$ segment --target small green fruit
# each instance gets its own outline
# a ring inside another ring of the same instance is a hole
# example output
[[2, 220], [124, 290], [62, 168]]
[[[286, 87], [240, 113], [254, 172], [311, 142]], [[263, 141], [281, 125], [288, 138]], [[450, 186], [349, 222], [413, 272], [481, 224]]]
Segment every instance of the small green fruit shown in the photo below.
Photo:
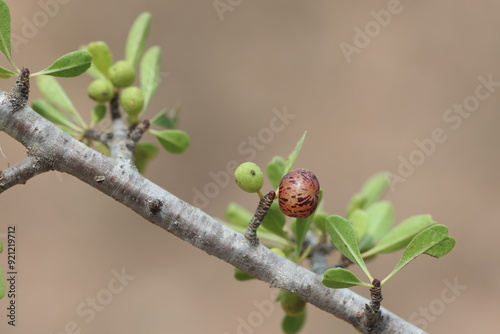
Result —
[[133, 87], [128, 87], [123, 90], [120, 95], [120, 102], [123, 108], [128, 114], [133, 115], [137, 115], [142, 109], [144, 105], [144, 95], [142, 91], [138, 87], [132, 86]]
[[102, 103], [110, 101], [114, 96], [114, 86], [109, 80], [105, 79], [97, 79], [92, 81], [88, 87], [88, 93], [89, 97], [98, 102]]
[[256, 164], [252, 162], [245, 162], [238, 166], [234, 172], [235, 180], [239, 187], [243, 190], [250, 193], [254, 193], [258, 192], [262, 188], [264, 180], [263, 174], [261, 168]]
[[305, 310], [306, 302], [300, 298], [300, 296], [295, 293], [290, 292], [286, 290], [281, 290], [279, 295], [279, 299], [281, 303], [282, 308], [286, 315], [291, 316], [298, 316], [302, 314]]
[[134, 68], [131, 64], [126, 61], [122, 60], [115, 63], [109, 69], [109, 76], [111, 81], [116, 87], [121, 88], [127, 87], [133, 84], [136, 78], [136, 74]]

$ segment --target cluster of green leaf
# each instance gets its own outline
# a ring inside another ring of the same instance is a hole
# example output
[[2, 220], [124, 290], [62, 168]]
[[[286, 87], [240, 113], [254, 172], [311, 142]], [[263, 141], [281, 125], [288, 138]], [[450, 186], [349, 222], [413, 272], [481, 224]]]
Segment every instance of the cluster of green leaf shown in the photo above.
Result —
[[430, 215], [418, 215], [406, 219], [393, 228], [393, 206], [388, 202], [379, 200], [388, 187], [388, 174], [380, 173], [369, 179], [358, 194], [354, 195], [348, 206], [347, 219], [337, 215], [328, 216], [325, 220], [326, 231], [335, 247], [346, 257], [361, 268], [368, 278], [370, 282], [364, 282], [359, 279], [351, 272], [344, 268], [336, 268], [328, 269], [324, 274], [323, 284], [332, 288], [345, 288], [360, 285], [372, 287], [373, 278], [364, 261], [380, 254], [394, 252], [406, 248], [400, 260], [390, 274], [381, 281], [381, 286], [418, 255], [425, 254], [438, 258], [444, 256], [452, 250], [456, 240], [449, 236], [447, 227], [434, 222]]
[[[323, 285], [333, 288], [346, 288], [358, 285], [372, 287], [373, 278], [366, 266], [364, 260], [371, 259], [380, 254], [393, 252], [406, 248], [400, 260], [393, 271], [380, 283], [384, 283], [418, 255], [427, 254], [436, 257], [442, 257], [452, 250], [456, 241], [448, 235], [448, 229], [443, 225], [436, 224], [430, 215], [419, 215], [408, 218], [394, 227], [394, 211], [391, 203], [380, 199], [389, 187], [388, 173], [383, 172], [372, 176], [352, 198], [347, 207], [346, 218], [336, 215], [330, 215], [322, 209], [322, 193], [320, 193], [320, 205], [314, 214], [304, 219], [294, 218], [288, 227], [286, 223], [286, 217], [281, 211], [277, 202], [273, 202], [258, 231], [258, 237], [266, 240], [265, 245], [275, 252], [298, 264], [302, 263], [310, 254], [311, 248], [305, 241], [307, 233], [312, 233], [320, 243], [330, 242], [351, 262], [360, 266], [369, 279], [369, 282], [364, 282], [357, 278], [354, 273], [344, 268], [331, 268], [324, 273]], [[287, 160], [280, 156], [274, 157], [266, 166], [267, 175], [272, 186], [277, 189], [283, 176], [290, 171], [299, 153], [305, 138], [304, 134]], [[230, 203], [226, 211], [227, 224], [237, 231], [244, 233], [253, 214], [237, 203]], [[289, 315], [281, 293], [279, 299], [286, 314], [282, 323], [282, 328], [285, 333], [298, 333], [303, 326], [306, 319], [305, 304], [302, 312]], [[242, 281], [254, 278], [235, 268], [235, 279]]]
[[[37, 77], [37, 85], [44, 98], [34, 100], [31, 105], [34, 110], [72, 136], [80, 140], [85, 140], [88, 145], [94, 147], [103, 153], [109, 154], [108, 150], [101, 142], [84, 137], [86, 130], [96, 127], [105, 117], [108, 107], [100, 102], [91, 110], [90, 124], [86, 124], [83, 118], [60, 84], [54, 77], [74, 77], [86, 72], [93, 77], [109, 79], [110, 75], [109, 70], [113, 63], [113, 56], [105, 42], [93, 42], [77, 51], [62, 56], [45, 69], [30, 75], [30, 77]], [[144, 101], [142, 109], [138, 114], [130, 115], [127, 119], [130, 126], [135, 126], [143, 115], [150, 101], [157, 91], [160, 81], [160, 73], [161, 50], [159, 46], [154, 46], [144, 51], [149, 33], [151, 22], [151, 13], [142, 13], [134, 22], [129, 33], [125, 50], [125, 61], [134, 67], [140, 67], [140, 91], [143, 95]], [[150, 124], [159, 127], [157, 130], [150, 128], [149, 133], [156, 137], [161, 147], [172, 153], [182, 153], [190, 144], [189, 135], [184, 131], [177, 129], [179, 118], [179, 108], [163, 109], [151, 118]], [[0, 66], [0, 78], [7, 78], [18, 75], [20, 71], [14, 62], [11, 53], [11, 20], [9, 7], [4, 0], [0, 0], [0, 49], [14, 69], [14, 72]], [[140, 172], [144, 172], [146, 165], [158, 154], [158, 145], [154, 143], [140, 142], [136, 146], [134, 160]], [[120, 87], [114, 87], [116, 94], [120, 93]]]

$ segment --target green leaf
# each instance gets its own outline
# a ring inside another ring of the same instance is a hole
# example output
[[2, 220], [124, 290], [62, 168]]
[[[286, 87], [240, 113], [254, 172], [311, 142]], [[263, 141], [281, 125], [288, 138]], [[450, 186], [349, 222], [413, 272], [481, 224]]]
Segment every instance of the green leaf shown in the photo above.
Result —
[[13, 76], [17, 76], [15, 75], [17, 74], [9, 70], [2, 67], [0, 67], [0, 78], [8, 78]]
[[153, 46], [147, 50], [142, 59], [141, 64], [140, 77], [140, 81], [141, 89], [144, 94], [144, 110], [149, 103], [151, 99], [155, 94], [158, 88], [160, 81], [161, 50], [159, 46]]
[[350, 202], [347, 208], [347, 218], [351, 215], [354, 210], [359, 209], [366, 209], [381, 197], [389, 186], [389, 177], [386, 172], [382, 172], [374, 175], [367, 180], [363, 185], [360, 191], [352, 197]]
[[84, 128], [86, 127], [85, 123], [69, 98], [62, 87], [58, 82], [56, 78], [48, 76], [41, 76], [37, 78], [37, 84], [40, 91], [48, 101], [57, 106], [67, 111], [79, 121], [79, 125]]
[[3, 274], [1, 267], [0, 270], [0, 299], [2, 299], [5, 295], [6, 287], [6, 283], [5, 278]]
[[[318, 211], [316, 210], [313, 214], [306, 218], [297, 218], [292, 221], [292, 231], [295, 237], [296, 245], [296, 256], [299, 257], [303, 247], [303, 243], [310, 228], [311, 224], [314, 220]], [[321, 188], [319, 196], [318, 205], [320, 207], [323, 197], [323, 191]]]
[[3, 251], [3, 244], [1, 240], [0, 241], [0, 253], [4, 252]]
[[113, 64], [113, 56], [108, 46], [105, 42], [101, 41], [96, 41], [98, 42], [93, 42], [88, 44], [87, 48], [88, 52], [92, 55], [92, 64], [104, 77], [109, 77], [109, 69]]
[[384, 194], [387, 189], [389, 185], [389, 178], [388, 173], [384, 172], [376, 174], [369, 178], [362, 187], [361, 192], [366, 198], [365, 206], [367, 207], [376, 201]]
[[11, 64], [17, 69], [13, 61], [11, 54], [11, 21], [10, 10], [7, 4], [4, 0], [0, 0], [0, 50], [6, 57], [10, 64]]
[[303, 313], [302, 313], [298, 316], [291, 316], [285, 315], [282, 322], [281, 326], [284, 333], [289, 334], [295, 334], [300, 332], [304, 325], [307, 317], [307, 310], [305, 309]]
[[151, 130], [149, 131], [155, 136], [156, 136], [162, 146], [168, 151], [172, 153], [181, 153], [189, 147], [190, 143], [190, 139], [187, 133], [181, 130], [165, 130], [161, 131]]
[[386, 234], [373, 248], [362, 254], [364, 258], [381, 253], [386, 253], [393, 252], [406, 247], [413, 238], [415, 236], [423, 230], [434, 224], [431, 215], [417, 215], [409, 218], [405, 220]]
[[173, 129], [177, 127], [179, 119], [179, 116], [180, 108], [175, 108], [173, 109], [169, 109], [171, 110], [164, 109], [154, 116], [152, 120], [151, 119], [151, 124], [153, 124], [169, 129]]
[[373, 279], [368, 270], [360, 253], [357, 242], [357, 235], [351, 223], [342, 217], [333, 215], [326, 218], [326, 229], [335, 247], [344, 255], [359, 266], [365, 273], [371, 282]]
[[439, 243], [431, 248], [424, 253], [433, 257], [439, 258], [447, 254], [454, 248], [456, 241], [454, 238], [448, 236]]
[[278, 202], [274, 201], [273, 202], [262, 222], [261, 225], [265, 228], [270, 232], [280, 236], [284, 238], [288, 238], [286, 234], [283, 230], [286, 220], [285, 215], [281, 212]]
[[299, 257], [302, 250], [303, 244], [304, 241], [307, 233], [313, 220], [314, 214], [306, 218], [296, 218], [293, 223], [293, 228], [292, 229], [294, 233], [295, 239], [296, 237], [296, 256]]
[[76, 51], [66, 54], [59, 58], [53, 63], [48, 67], [43, 70], [31, 75], [31, 77], [43, 75], [47, 75], [59, 77], [73, 77], [78, 76], [86, 71], [91, 65], [92, 59], [92, 55], [88, 51], [82, 50], [80, 51]]
[[360, 249], [364, 251], [374, 246], [377, 241], [388, 232], [393, 224], [393, 217], [394, 215], [392, 206], [389, 202], [385, 201], [380, 201], [382, 202], [377, 202], [370, 206], [366, 211], [368, 218], [368, 226], [363, 238], [360, 243]]
[[238, 204], [233, 202], [231, 202], [228, 206], [227, 211], [226, 209], [225, 215], [226, 219], [231, 223], [246, 228], [248, 225], [253, 216], [253, 214]]
[[304, 133], [297, 143], [295, 148], [293, 152], [289, 155], [286, 165], [285, 172], [282, 176], [282, 177], [291, 170], [301, 150], [304, 141], [306, 136], [307, 131], [304, 132]]
[[347, 217], [350, 217], [355, 210], [365, 208], [365, 203], [366, 205], [367, 200], [366, 196], [361, 193], [356, 193], [351, 199], [347, 207], [346, 214]]
[[361, 209], [355, 209], [351, 214], [348, 218], [348, 219], [352, 224], [356, 232], [357, 237], [357, 241], [359, 242], [365, 234], [368, 228], [369, 220], [369, 219], [368, 215], [366, 211]]
[[278, 188], [282, 178], [286, 173], [285, 174], [286, 168], [286, 162], [283, 157], [279, 156], [275, 156], [266, 166], [266, 171], [269, 179], [273, 187], [273, 188], [277, 189]]
[[326, 212], [322, 211], [317, 211], [314, 218], [314, 223], [317, 228], [323, 233], [326, 233], [326, 218], [330, 215]]
[[333, 268], [326, 270], [323, 277], [322, 284], [328, 287], [336, 289], [347, 288], [354, 286], [358, 286], [362, 285], [363, 286], [372, 287], [372, 285], [364, 282], [359, 279], [355, 274], [348, 270], [343, 268]]
[[107, 110], [106, 106], [103, 104], [97, 104], [93, 109], [91, 115], [91, 122], [90, 126], [91, 128], [93, 127], [104, 118], [105, 115]]
[[145, 142], [141, 142], [136, 145], [136, 151], [134, 155], [134, 162], [138, 170], [141, 174], [145, 172], [146, 168], [150, 161], [156, 157], [158, 153], [158, 148], [156, 144], [152, 143]]
[[234, 268], [234, 278], [239, 281], [246, 281], [254, 279], [256, 279], [252, 276], [251, 276], [236, 268]]
[[134, 22], [129, 32], [126, 45], [125, 54], [125, 59], [131, 64], [135, 67], [138, 63], [142, 55], [148, 36], [150, 28], [151, 22], [151, 13], [145, 12], [140, 14]]
[[429, 251], [433, 254], [439, 253], [442, 248], [438, 247], [439, 250], [436, 249], [432, 250], [432, 248], [440, 243], [448, 237], [448, 228], [443, 225], [436, 224], [425, 229], [415, 236], [407, 246], [400, 260], [393, 270], [380, 284], [383, 284], [405, 266], [419, 255]]
[[69, 119], [68, 116], [52, 105], [46, 101], [42, 99], [35, 99], [32, 103], [32, 108], [39, 114], [51, 122], [58, 125], [62, 125], [77, 132], [81, 132], [82, 129], [80, 128]]

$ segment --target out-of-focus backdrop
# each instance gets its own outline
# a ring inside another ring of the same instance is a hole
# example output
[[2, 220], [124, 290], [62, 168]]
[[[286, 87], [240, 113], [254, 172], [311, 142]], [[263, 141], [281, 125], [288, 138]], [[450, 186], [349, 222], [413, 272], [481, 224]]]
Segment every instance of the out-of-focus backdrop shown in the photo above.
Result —
[[[391, 0], [362, 2], [302, 1], [180, 1], [118, 1], [8, 0], [12, 14], [13, 56], [17, 64], [35, 71], [48, 66], [54, 59], [91, 41], [105, 40], [118, 60], [122, 58], [128, 28], [142, 11], [154, 13], [148, 46], [158, 45], [163, 49], [162, 82], [148, 112], [150, 116], [165, 107], [182, 106], [180, 128], [190, 133], [192, 145], [182, 156], [162, 152], [145, 173], [148, 178], [186, 201], [200, 205], [209, 214], [222, 218], [229, 202], [235, 201], [253, 211], [258, 199], [238, 189], [234, 183], [225, 181], [227, 162], [252, 160], [263, 166], [275, 155], [287, 155], [305, 130], [309, 132], [296, 166], [314, 170], [324, 190], [324, 209], [333, 214], [344, 214], [348, 200], [369, 176], [384, 169], [394, 174], [393, 188], [385, 197], [395, 205], [397, 223], [414, 214], [431, 213], [436, 221], [447, 225], [458, 243], [452, 253], [442, 259], [419, 258], [388, 282], [384, 290], [384, 306], [432, 333], [492, 332], [497, 326], [499, 289], [498, 242], [499, 193], [500, 25], [500, 3], [489, 1], [443, 1], [436, 3]], [[7, 298], [0, 301], [0, 333], [189, 333], [278, 333], [283, 314], [278, 304], [266, 310], [259, 308], [275, 297], [275, 291], [260, 281], [238, 282], [233, 279], [233, 268], [152, 225], [112, 199], [68, 175], [49, 172], [11, 189], [0, 196], [0, 235], [5, 243], [8, 226], [17, 226], [17, 326], [7, 326]], [[310, 306], [304, 333], [353, 333], [350, 325]], [[85, 76], [60, 80], [86, 119], [94, 103], [85, 95], [91, 77]], [[24, 158], [26, 148], [0, 132], [0, 170]], [[374, 275], [384, 277], [397, 261], [401, 253], [380, 257], [368, 265]], [[9, 90], [15, 79], [0, 80], [0, 89]], [[119, 273], [128, 275], [121, 285], [112, 279]], [[7, 272], [5, 251], [0, 257], [1, 266]], [[33, 81], [32, 99], [40, 96]], [[366, 296], [366, 289], [354, 289]], [[9, 67], [1, 57], [0, 66]]]

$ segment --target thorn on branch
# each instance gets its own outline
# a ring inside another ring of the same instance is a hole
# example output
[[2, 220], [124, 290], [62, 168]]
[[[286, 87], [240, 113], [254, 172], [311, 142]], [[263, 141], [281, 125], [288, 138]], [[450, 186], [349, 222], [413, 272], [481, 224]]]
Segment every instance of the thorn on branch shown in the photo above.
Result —
[[259, 245], [259, 240], [257, 237], [257, 230], [268, 211], [272, 203], [275, 198], [275, 191], [270, 191], [269, 193], [262, 197], [252, 219], [250, 221], [247, 229], [245, 233], [245, 237], [249, 240], [251, 244], [255, 246]]
[[373, 286], [370, 290], [371, 296], [371, 300], [370, 305], [366, 304], [364, 310], [363, 323], [367, 333], [375, 334], [381, 332], [380, 324], [382, 323], [383, 317], [380, 310], [380, 304], [383, 299], [382, 295], [381, 290], [382, 289], [380, 280], [374, 279], [372, 283]]
[[8, 97], [13, 109], [11, 111], [15, 112], [19, 110], [26, 105], [29, 98], [30, 84], [29, 75], [31, 74], [27, 68], [23, 68], [20, 73], [16, 81], [15, 85], [13, 85], [11, 93], [9, 93]]

